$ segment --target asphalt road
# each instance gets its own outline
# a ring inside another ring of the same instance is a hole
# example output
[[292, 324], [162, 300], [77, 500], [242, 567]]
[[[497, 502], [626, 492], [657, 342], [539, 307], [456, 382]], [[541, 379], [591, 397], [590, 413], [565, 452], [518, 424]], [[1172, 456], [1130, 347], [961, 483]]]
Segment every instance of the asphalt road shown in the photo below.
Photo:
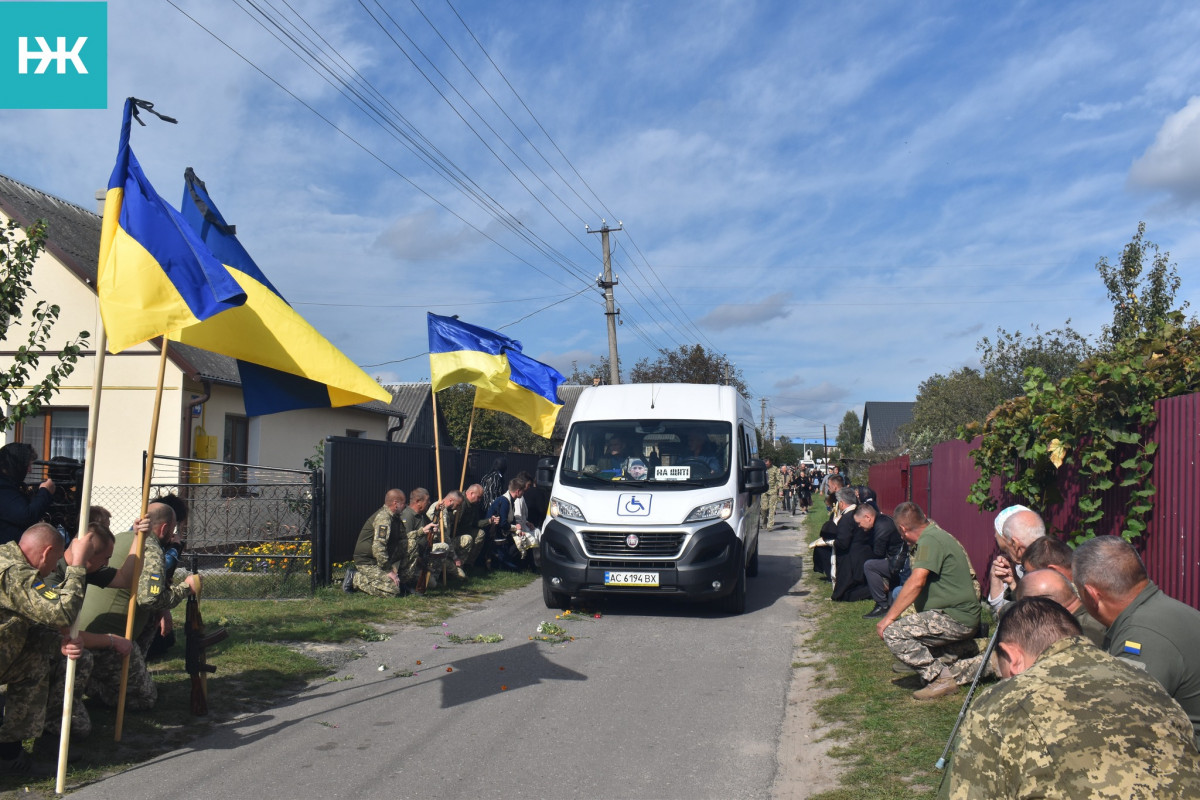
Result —
[[[593, 607], [603, 615], [558, 622], [577, 638], [559, 645], [530, 640], [541, 621], [555, 622], [555, 612], [544, 607], [539, 581], [453, 618], [445, 627], [406, 631], [369, 647], [367, 657], [345, 665], [336, 675], [353, 679], [318, 683], [279, 707], [229, 722], [191, 745], [74, 793], [73, 797], [133, 800], [170, 797], [242, 800], [255, 797], [450, 798], [681, 798], [765, 798], [770, 795], [791, 669], [799, 599], [791, 593], [800, 577], [800, 534], [789, 527], [761, 535], [759, 577], [749, 580], [746, 614], [734, 618], [694, 605], [613, 599]], [[503, 642], [493, 644], [449, 644], [445, 635], [502, 634]]]

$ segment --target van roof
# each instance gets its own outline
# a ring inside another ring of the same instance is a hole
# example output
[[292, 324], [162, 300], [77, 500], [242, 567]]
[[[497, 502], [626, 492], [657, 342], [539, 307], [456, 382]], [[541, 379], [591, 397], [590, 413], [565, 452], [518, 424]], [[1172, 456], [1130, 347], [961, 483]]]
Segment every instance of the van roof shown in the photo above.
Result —
[[740, 417], [753, 420], [749, 404], [733, 387], [707, 384], [649, 383], [589, 387], [582, 392], [572, 416], [572, 422], [601, 419], [711, 419], [734, 420]]

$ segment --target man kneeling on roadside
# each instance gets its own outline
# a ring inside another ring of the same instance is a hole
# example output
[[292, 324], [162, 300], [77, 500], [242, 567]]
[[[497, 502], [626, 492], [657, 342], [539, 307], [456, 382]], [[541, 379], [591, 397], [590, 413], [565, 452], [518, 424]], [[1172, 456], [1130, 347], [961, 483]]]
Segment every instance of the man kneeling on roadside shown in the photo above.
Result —
[[1093, 646], [1081, 633], [1078, 622], [1064, 607], [1046, 597], [1026, 597], [1010, 605], [999, 623], [996, 648], [1001, 675], [1008, 679], [982, 694], [967, 715], [939, 793], [941, 800], [969, 800], [973, 798], [1132, 798], [1136, 800], [1177, 800], [1200, 797], [1200, 765], [1187, 715], [1154, 678]]
[[[931, 700], [954, 693], [959, 682], [941, 656], [953, 658], [957, 645], [974, 646], [973, 639], [981, 622], [981, 606], [971, 575], [970, 565], [965, 551], [959, 542], [929, 519], [918, 505], [906, 501], [895, 508], [893, 519], [904, 540], [915, 547], [911, 560], [912, 572], [896, 600], [877, 624], [877, 632], [895, 657], [919, 673], [926, 683], [925, 687], [913, 693], [914, 700]], [[917, 612], [900, 620], [900, 614], [912, 604]]]

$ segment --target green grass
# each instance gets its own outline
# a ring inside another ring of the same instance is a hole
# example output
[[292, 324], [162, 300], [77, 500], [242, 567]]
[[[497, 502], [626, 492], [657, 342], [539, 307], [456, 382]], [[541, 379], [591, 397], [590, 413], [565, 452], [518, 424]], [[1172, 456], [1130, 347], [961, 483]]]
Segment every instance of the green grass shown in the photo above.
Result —
[[[183, 658], [184, 605], [175, 608], [177, 640], [172, 659], [151, 663], [159, 698], [153, 711], [125, 713], [121, 743], [114, 742], [115, 712], [88, 701], [93, 730], [88, 740], [71, 744], [84, 755], [86, 766], [71, 765], [67, 777], [68, 790], [90, 783], [189, 742], [232, 716], [264, 709], [301, 690], [311, 681], [335, 674], [336, 668], [302, 653], [296, 643], [361, 645], [364, 641], [379, 641], [401, 627], [424, 627], [446, 619], [466, 606], [523, 586], [538, 578], [532, 573], [498, 572], [474, 575], [464, 587], [457, 582], [428, 591], [424, 597], [378, 598], [359, 593], [344, 594], [338, 586], [326, 588], [305, 599], [228, 600], [211, 598], [206, 582], [201, 607], [208, 632], [225, 627], [230, 638], [208, 650], [208, 660], [218, 668], [208, 679], [208, 717], [190, 715], [191, 678], [186, 674]], [[54, 797], [54, 779], [25, 782], [0, 778], [0, 799]]]
[[[823, 722], [837, 727], [830, 755], [841, 761], [845, 769], [839, 788], [817, 795], [813, 800], [912, 800], [935, 797], [942, 775], [934, 766], [942, 752], [967, 692], [965, 688], [952, 696], [929, 702], [914, 701], [910, 693], [923, 685], [918, 676], [892, 673], [893, 658], [875, 631], [877, 620], [861, 618], [872, 606], [872, 602], [836, 603], [829, 600], [830, 585], [811, 571], [810, 550], [802, 550], [806, 564], [806, 585], [816, 598], [815, 631], [809, 642], [821, 685], [835, 693], [817, 703], [817, 712]], [[808, 542], [816, 537], [823, 515], [817, 511], [808, 516]]]

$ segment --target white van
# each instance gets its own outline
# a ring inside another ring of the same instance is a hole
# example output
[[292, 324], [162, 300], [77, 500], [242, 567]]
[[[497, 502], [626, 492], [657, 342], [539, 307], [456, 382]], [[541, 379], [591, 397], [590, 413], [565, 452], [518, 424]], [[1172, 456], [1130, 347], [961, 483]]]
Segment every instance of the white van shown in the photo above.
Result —
[[757, 440], [750, 404], [730, 386], [684, 384], [629, 384], [587, 388], [578, 400], [560, 458], [539, 461], [538, 484], [553, 484], [549, 515], [540, 540], [544, 600], [549, 608], [567, 608], [572, 596], [607, 593], [653, 595], [719, 602], [723, 610], [737, 615], [745, 609], [746, 577], [756, 575], [758, 566], [759, 496], [766, 488], [765, 464], [757, 458]]

